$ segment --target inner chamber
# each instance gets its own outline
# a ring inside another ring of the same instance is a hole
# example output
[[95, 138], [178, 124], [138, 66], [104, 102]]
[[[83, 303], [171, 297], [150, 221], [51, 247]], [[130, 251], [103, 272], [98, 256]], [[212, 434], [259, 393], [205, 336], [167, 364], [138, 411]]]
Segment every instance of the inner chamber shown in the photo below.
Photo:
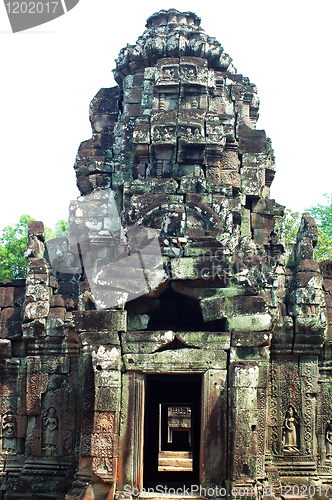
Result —
[[201, 374], [187, 375], [178, 375], [165, 374], [163, 375], [148, 375], [146, 383], [146, 397], [144, 439], [144, 486], [187, 484], [197, 484], [199, 479], [200, 430], [201, 424]]

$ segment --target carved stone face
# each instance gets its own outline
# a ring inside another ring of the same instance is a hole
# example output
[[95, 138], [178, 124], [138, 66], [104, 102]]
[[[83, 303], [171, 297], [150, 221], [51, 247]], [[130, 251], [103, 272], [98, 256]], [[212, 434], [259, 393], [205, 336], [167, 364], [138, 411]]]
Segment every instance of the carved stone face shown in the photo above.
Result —
[[48, 412], [48, 416], [52, 418], [53, 417], [55, 417], [56, 413], [56, 411], [54, 407], [50, 407]]

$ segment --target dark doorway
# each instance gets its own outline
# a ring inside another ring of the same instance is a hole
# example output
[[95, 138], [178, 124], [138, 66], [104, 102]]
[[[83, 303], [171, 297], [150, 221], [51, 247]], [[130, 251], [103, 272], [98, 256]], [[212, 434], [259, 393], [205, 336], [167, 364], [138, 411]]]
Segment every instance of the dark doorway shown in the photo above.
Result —
[[147, 375], [144, 438], [144, 486], [187, 484], [199, 484], [199, 464], [201, 397], [201, 375], [197, 374], [191, 375], [151, 375]]

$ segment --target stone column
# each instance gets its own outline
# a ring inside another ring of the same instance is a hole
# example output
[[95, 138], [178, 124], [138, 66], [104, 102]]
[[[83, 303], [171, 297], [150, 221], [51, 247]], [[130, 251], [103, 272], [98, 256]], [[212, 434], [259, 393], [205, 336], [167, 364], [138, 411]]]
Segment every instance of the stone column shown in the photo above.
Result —
[[269, 365], [269, 347], [253, 347], [251, 348], [231, 348], [230, 379], [229, 411], [230, 449], [231, 462], [230, 467], [230, 478], [233, 485], [252, 485], [256, 480], [265, 478], [264, 462], [266, 433], [267, 406], [266, 402], [268, 369]]
[[203, 378], [203, 394], [202, 417], [201, 456], [201, 483], [204, 488], [215, 486], [221, 486], [227, 475], [227, 387], [226, 383], [227, 377], [227, 369], [217, 370], [212, 369], [205, 372]]

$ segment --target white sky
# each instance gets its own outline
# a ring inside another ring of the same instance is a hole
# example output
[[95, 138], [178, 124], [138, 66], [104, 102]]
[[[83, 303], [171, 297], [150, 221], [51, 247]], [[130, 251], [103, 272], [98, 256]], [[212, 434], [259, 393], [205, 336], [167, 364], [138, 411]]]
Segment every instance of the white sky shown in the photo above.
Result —
[[91, 137], [88, 110], [90, 101], [101, 87], [115, 86], [112, 73], [118, 53], [127, 43], [133, 44], [144, 31], [146, 19], [157, 10], [174, 7], [181, 11], [192, 11], [202, 18], [201, 25], [208, 35], [215, 36], [232, 58], [237, 70], [257, 85], [261, 104], [258, 128], [265, 128], [275, 150], [277, 171], [270, 197], [296, 211], [302, 211], [313, 204], [324, 203], [323, 193], [332, 193], [332, 174], [330, 150], [332, 142], [332, 107], [330, 94], [331, 76], [331, 32], [332, 2], [328, 0], [305, 1], [295, 0], [231, 0], [215, 2], [191, 1], [150, 1], [80, 0], [78, 5], [67, 14], [44, 25], [12, 35], [4, 4], [0, 4], [1, 77], [0, 81], [1, 121], [0, 125], [1, 163], [0, 228], [17, 221], [24, 212], [51, 227], [61, 218], [67, 218], [69, 202], [78, 196], [73, 166], [79, 143]]

